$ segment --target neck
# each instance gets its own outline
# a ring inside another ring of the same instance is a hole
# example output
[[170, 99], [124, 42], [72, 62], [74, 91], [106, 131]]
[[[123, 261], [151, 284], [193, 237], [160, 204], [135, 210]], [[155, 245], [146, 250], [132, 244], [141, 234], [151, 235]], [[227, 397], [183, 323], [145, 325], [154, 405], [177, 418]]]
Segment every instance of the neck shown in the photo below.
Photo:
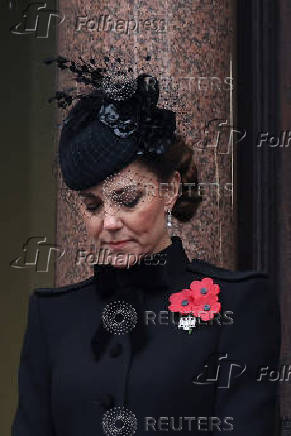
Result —
[[153, 253], [158, 253], [163, 250], [167, 248], [168, 246], [172, 244], [172, 241], [168, 233], [166, 231], [165, 233], [155, 248], [154, 247]]
[[110, 264], [106, 265], [94, 264], [94, 275], [97, 282], [97, 287], [102, 295], [109, 295], [121, 288], [141, 288], [150, 292], [152, 290], [173, 287], [177, 273], [185, 268], [185, 264], [190, 263], [183, 248], [181, 239], [176, 235], [170, 238], [170, 243], [161, 250], [154, 252], [150, 258], [143, 257], [140, 262], [135, 264], [129, 268], [125, 268], [119, 269]]

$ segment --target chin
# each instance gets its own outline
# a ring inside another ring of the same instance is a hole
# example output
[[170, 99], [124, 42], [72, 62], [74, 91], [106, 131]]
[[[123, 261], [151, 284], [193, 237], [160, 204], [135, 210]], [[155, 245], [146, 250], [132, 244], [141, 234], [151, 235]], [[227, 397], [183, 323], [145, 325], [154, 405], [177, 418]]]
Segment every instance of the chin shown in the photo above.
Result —
[[132, 265], [125, 263], [123, 264], [117, 263], [111, 265], [113, 266], [113, 267], [117, 269], [127, 269], [131, 267]]
[[132, 266], [137, 263], [139, 263], [140, 255], [135, 253], [129, 252], [120, 251], [116, 252], [116, 251], [112, 252], [112, 251], [108, 253], [107, 262], [109, 263], [116, 268], [122, 269], [126, 268], [130, 268]]

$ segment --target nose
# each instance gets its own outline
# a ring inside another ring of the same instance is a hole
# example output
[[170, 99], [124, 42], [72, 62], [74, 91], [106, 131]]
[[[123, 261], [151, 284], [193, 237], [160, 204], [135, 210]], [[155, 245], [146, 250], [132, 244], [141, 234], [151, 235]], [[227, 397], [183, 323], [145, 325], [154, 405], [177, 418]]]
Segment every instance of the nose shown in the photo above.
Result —
[[116, 230], [121, 228], [122, 226], [122, 222], [120, 218], [115, 214], [111, 213], [105, 213], [104, 216], [104, 222], [103, 226], [105, 230]]

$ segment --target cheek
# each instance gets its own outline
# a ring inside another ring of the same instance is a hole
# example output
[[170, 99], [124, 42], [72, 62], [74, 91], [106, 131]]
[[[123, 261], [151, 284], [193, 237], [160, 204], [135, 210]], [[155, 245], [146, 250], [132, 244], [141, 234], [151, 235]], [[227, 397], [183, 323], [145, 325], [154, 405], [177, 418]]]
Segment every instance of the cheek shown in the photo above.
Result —
[[163, 203], [160, 199], [156, 198], [145, 202], [141, 204], [137, 211], [133, 212], [126, 217], [125, 221], [126, 225], [137, 233], [141, 233], [151, 231], [158, 227], [163, 226], [164, 220], [163, 207]]

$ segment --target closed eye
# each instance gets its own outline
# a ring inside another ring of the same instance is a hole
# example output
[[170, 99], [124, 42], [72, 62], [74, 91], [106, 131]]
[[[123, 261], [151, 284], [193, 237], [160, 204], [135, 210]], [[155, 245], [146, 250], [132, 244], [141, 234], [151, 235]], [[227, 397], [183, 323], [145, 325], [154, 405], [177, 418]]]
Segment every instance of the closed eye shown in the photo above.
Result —
[[[119, 198], [115, 198], [115, 201], [117, 205], [120, 205], [128, 208], [132, 208], [136, 206], [138, 203], [142, 195], [143, 194], [139, 194], [132, 199], [123, 199], [125, 200], [120, 199], [120, 196], [117, 197]], [[87, 211], [91, 212], [95, 212], [97, 211], [101, 208], [102, 204], [100, 201], [99, 203], [95, 204], [86, 204], [85, 206]]]
[[[118, 206], [122, 206], [126, 208], [134, 208], [138, 203], [143, 194], [142, 191], [137, 192], [130, 187], [126, 187], [113, 192], [110, 196], [111, 200], [117, 204]], [[92, 193], [82, 194], [82, 196], [86, 198], [84, 202], [87, 211], [93, 213], [98, 211], [102, 207], [104, 202], [93, 194]]]
[[96, 211], [101, 207], [101, 203], [97, 203], [99, 204], [86, 204], [85, 207], [86, 205], [86, 210], [91, 212], [95, 212]]
[[114, 193], [112, 196], [113, 201], [114, 201], [119, 205], [132, 208], [133, 207], [137, 205], [139, 201], [142, 196], [142, 192], [134, 193], [125, 191], [120, 194]]
[[139, 196], [138, 196], [134, 199], [130, 201], [125, 201], [121, 203], [126, 207], [133, 207], [137, 205], [141, 196], [140, 194]]

